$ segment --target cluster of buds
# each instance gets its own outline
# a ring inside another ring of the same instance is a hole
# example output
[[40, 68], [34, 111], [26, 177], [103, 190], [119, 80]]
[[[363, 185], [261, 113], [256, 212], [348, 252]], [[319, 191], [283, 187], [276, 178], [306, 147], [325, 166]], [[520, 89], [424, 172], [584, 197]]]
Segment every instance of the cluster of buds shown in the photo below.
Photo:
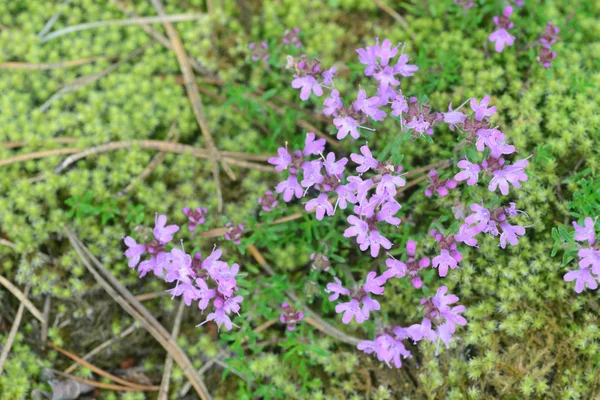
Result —
[[290, 305], [286, 302], [281, 304], [282, 312], [280, 318], [280, 322], [287, 325], [287, 330], [292, 331], [295, 329], [296, 324], [300, 322], [304, 318], [304, 314]]
[[542, 35], [539, 40], [541, 44], [540, 50], [538, 55], [536, 59], [545, 68], [549, 68], [553, 59], [556, 57], [556, 52], [552, 50], [551, 45], [557, 42], [559, 38], [558, 34], [560, 29], [551, 22], [548, 22]]

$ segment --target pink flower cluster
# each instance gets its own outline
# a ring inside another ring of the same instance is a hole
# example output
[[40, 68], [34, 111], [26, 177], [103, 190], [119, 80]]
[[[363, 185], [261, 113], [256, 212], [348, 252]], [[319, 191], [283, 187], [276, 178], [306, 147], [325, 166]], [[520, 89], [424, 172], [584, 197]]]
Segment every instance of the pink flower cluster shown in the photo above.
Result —
[[[354, 214], [347, 218], [351, 226], [343, 232], [345, 237], [355, 237], [362, 251], [369, 249], [372, 257], [377, 257], [381, 247], [388, 250], [392, 243], [379, 232], [378, 225], [383, 222], [397, 227], [401, 220], [394, 215], [402, 208], [395, 198], [397, 188], [405, 185], [405, 179], [397, 173], [402, 169], [387, 162], [381, 163], [374, 158], [367, 144], [360, 148], [361, 154], [351, 154], [350, 159], [359, 166], [355, 169], [359, 174], [345, 177], [345, 168], [348, 158], [336, 159], [335, 154], [331, 152], [324, 158], [323, 153], [325, 145], [325, 139], [315, 140], [314, 133], [307, 133], [305, 148], [290, 154], [286, 148], [279, 148], [277, 157], [269, 159], [269, 163], [276, 165], [275, 169], [281, 171], [289, 169], [290, 173], [287, 179], [277, 185], [276, 192], [283, 193], [283, 201], [290, 202], [294, 196], [302, 199], [312, 187], [317, 190], [317, 195], [305, 204], [306, 211], [315, 211], [317, 220], [321, 220], [326, 216], [333, 216], [338, 207], [345, 210], [349, 204], [354, 204]], [[307, 160], [308, 155], [320, 155], [321, 159]], [[330, 195], [336, 196], [335, 204], [329, 199]], [[366, 179], [363, 174], [368, 173], [372, 176]], [[302, 172], [302, 181], [298, 176]]]
[[491, 192], [499, 189], [503, 195], [509, 194], [509, 184], [517, 188], [521, 187], [520, 182], [528, 181], [527, 175], [524, 171], [528, 164], [529, 157], [506, 165], [505, 156], [518, 152], [515, 146], [507, 144], [505, 134], [491, 124], [489, 119], [496, 111], [496, 106], [488, 107], [490, 100], [490, 96], [486, 96], [479, 102], [473, 98], [469, 99], [471, 108], [474, 114], [471, 118], [467, 115], [457, 111], [452, 111], [452, 117], [447, 117], [448, 113], [444, 113], [444, 121], [452, 120], [451, 128], [457, 129], [467, 135], [465, 139], [465, 143], [474, 143], [477, 151], [488, 155], [481, 163], [471, 162], [467, 159], [459, 161], [457, 165], [462, 171], [454, 175], [454, 180], [458, 182], [466, 181], [469, 186], [476, 185], [479, 181], [479, 175], [484, 174], [491, 177], [488, 188]]
[[446, 295], [448, 288], [442, 285], [432, 298], [420, 300], [425, 312], [425, 316], [421, 322], [405, 328], [397, 326], [389, 329], [382, 329], [383, 332], [372, 341], [366, 340], [358, 344], [358, 349], [368, 354], [374, 354], [379, 360], [397, 368], [402, 366], [402, 358], [412, 358], [411, 352], [407, 350], [403, 341], [408, 338], [415, 343], [425, 339], [438, 345], [441, 341], [448, 347], [451, 342], [456, 329], [456, 325], [466, 326], [466, 319], [460, 314], [467, 310], [464, 306], [450, 306], [458, 301], [458, 297], [454, 295]]
[[580, 294], [586, 286], [590, 289], [597, 289], [600, 278], [600, 243], [596, 243], [595, 232], [595, 224], [598, 218], [597, 216], [593, 219], [590, 217], [585, 218], [583, 227], [574, 222], [573, 225], [575, 229], [575, 241], [586, 242], [589, 247], [583, 247], [577, 252], [580, 259], [579, 264], [579, 269], [571, 271], [564, 275], [564, 280], [568, 282], [575, 281], [575, 291]]
[[[182, 296], [186, 305], [191, 306], [192, 302], [197, 300], [199, 308], [202, 312], [208, 308], [211, 301], [214, 309], [201, 325], [209, 321], [215, 321], [220, 329], [223, 324], [227, 330], [231, 330], [234, 325], [230, 318], [231, 313], [238, 313], [243, 297], [235, 294], [238, 289], [236, 279], [239, 272], [239, 267], [236, 263], [229, 266], [226, 262], [219, 260], [222, 254], [221, 250], [214, 248], [209, 256], [203, 259], [201, 253], [196, 253], [193, 258], [182, 249], [174, 247], [168, 252], [165, 247], [173, 240], [173, 234], [179, 231], [179, 225], [166, 225], [167, 217], [161, 214], [157, 219], [151, 238], [144, 243], [138, 243], [132, 237], [128, 236], [123, 240], [128, 248], [124, 254], [129, 260], [128, 264], [130, 268], [137, 268], [140, 273], [140, 278], [152, 271], [154, 275], [162, 278], [169, 283], [175, 282], [175, 287], [167, 291], [174, 297]], [[202, 223], [205, 211], [201, 212], [196, 209], [193, 213], [188, 207], [186, 214], [195, 224]], [[150, 258], [140, 262], [142, 256], [148, 254]], [[200, 213], [202, 222], [198, 222]]]
[[[333, 80], [327, 82], [333, 89], [325, 100], [323, 114], [332, 116], [339, 141], [349, 135], [356, 139], [360, 137], [359, 129], [373, 129], [363, 126], [369, 121], [381, 121], [389, 114], [399, 119], [402, 129], [415, 137], [433, 135], [435, 124], [448, 124], [450, 129], [466, 135], [465, 142], [473, 145], [482, 154], [483, 162], [472, 162], [466, 159], [457, 162], [461, 171], [449, 179], [442, 179], [436, 170], [429, 171], [429, 184], [425, 190], [425, 196], [445, 196], [463, 180], [469, 185], [478, 184], [480, 175], [490, 176], [489, 190], [508, 194], [509, 184], [518, 189], [527, 178], [524, 170], [528, 163], [528, 158], [509, 164], [504, 157], [516, 152], [516, 148], [506, 143], [504, 133], [492, 126], [489, 119], [496, 111], [496, 107], [489, 105], [490, 97], [486, 96], [480, 101], [472, 97], [455, 110], [451, 103], [447, 112], [432, 112], [430, 106], [413, 97], [407, 97], [397, 88], [400, 77], [410, 77], [419, 68], [408, 64], [408, 56], [401, 54], [396, 63], [392, 62], [400, 50], [387, 39], [380, 43], [358, 50], [359, 60], [365, 67], [364, 74], [377, 82], [377, 96], [369, 97], [365, 89], [359, 89], [357, 99], [348, 107], [344, 106], [339, 91], [334, 88]], [[324, 156], [326, 141], [308, 132], [303, 150], [290, 151], [287, 147], [278, 148], [278, 155], [268, 160], [279, 171], [289, 171], [287, 178], [276, 186], [275, 191], [282, 194], [285, 202], [303, 198], [312, 193], [305, 205], [306, 211], [315, 211], [317, 221], [333, 215], [338, 208], [353, 211], [346, 219], [350, 226], [344, 230], [344, 237], [354, 238], [361, 251], [368, 251], [374, 259], [394, 245], [380, 230], [388, 224], [397, 227], [402, 221], [396, 216], [401, 207], [396, 198], [399, 189], [406, 185], [401, 166], [374, 157], [367, 143], [348, 156], [356, 166], [355, 175], [346, 170], [348, 158], [337, 159], [333, 151]], [[415, 288], [422, 288], [421, 270], [436, 267], [440, 276], [445, 277], [450, 269], [457, 269], [463, 258], [456, 245], [477, 246], [476, 234], [485, 233], [500, 237], [500, 246], [516, 245], [526, 228], [510, 224], [507, 219], [520, 213], [512, 202], [510, 206], [489, 210], [478, 204], [470, 206], [474, 213], [466, 218], [458, 233], [443, 234], [435, 230], [430, 232], [438, 244], [439, 254], [432, 258], [416, 258], [417, 242], [407, 241], [406, 255], [401, 261], [388, 254], [385, 271], [380, 275], [375, 271], [368, 272], [364, 283], [347, 289], [337, 277], [325, 287], [331, 301], [342, 299], [335, 307], [336, 312], [342, 314], [342, 322], [348, 324], [353, 320], [360, 324], [369, 319], [371, 313], [381, 308], [376, 298], [384, 293], [384, 286], [390, 279], [408, 277]], [[373, 341], [361, 342], [359, 349], [376, 355], [382, 361], [399, 367], [402, 359], [410, 356], [402, 341], [409, 338], [416, 342], [424, 339], [448, 345], [453, 339], [457, 325], [465, 325], [466, 321], [460, 314], [466, 310], [463, 306], [449, 307], [459, 299], [453, 295], [446, 295], [447, 287], [442, 287], [432, 299], [424, 299], [425, 315], [421, 323], [407, 328], [396, 327], [385, 331]], [[319, 98], [323, 93], [320, 78], [313, 75], [307, 90], [298, 73], [292, 86], [301, 89], [301, 98], [305, 100], [314, 92]], [[459, 111], [469, 101], [472, 115]], [[497, 24], [507, 24], [508, 15]], [[383, 110], [389, 104], [391, 111]]]

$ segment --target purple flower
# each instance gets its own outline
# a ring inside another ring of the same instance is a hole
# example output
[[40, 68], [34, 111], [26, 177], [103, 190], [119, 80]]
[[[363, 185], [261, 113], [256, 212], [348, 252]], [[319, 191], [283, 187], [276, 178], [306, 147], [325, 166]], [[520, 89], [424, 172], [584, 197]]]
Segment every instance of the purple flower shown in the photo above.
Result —
[[229, 316], [225, 312], [223, 308], [216, 308], [214, 312], [209, 314], [204, 322], [198, 325], [202, 325], [207, 322], [212, 321], [216, 321], [219, 330], [222, 325], [225, 325], [225, 330], [231, 330], [234, 324], [232, 322]]
[[511, 29], [514, 25], [509, 19], [512, 13], [512, 7], [506, 6], [504, 9], [502, 16], [494, 16], [493, 20], [498, 29], [489, 35], [489, 41], [495, 42], [495, 50], [500, 53], [503, 49], [505, 45], [512, 46], [514, 42], [515, 37], [508, 33], [508, 29]]
[[337, 71], [337, 70], [336, 66], [332, 67], [328, 70], [323, 71], [321, 75], [323, 79], [323, 83], [326, 85], [332, 85], [333, 83], [333, 78], [334, 78]]
[[525, 228], [521, 226], [515, 225], [511, 225], [506, 222], [502, 222], [500, 225], [502, 232], [500, 236], [500, 247], [505, 249], [507, 240], [510, 245], [515, 246], [518, 244], [518, 237], [525, 234]]
[[368, 145], [364, 145], [360, 147], [361, 155], [351, 153], [350, 157], [353, 162], [359, 165], [357, 168], [357, 172], [362, 173], [366, 172], [370, 169], [375, 169], [379, 166], [379, 162], [373, 157]]
[[406, 183], [405, 179], [399, 176], [395, 176], [390, 174], [385, 174], [381, 176], [381, 179], [377, 185], [376, 189], [376, 193], [381, 196], [385, 194], [391, 197], [395, 196], [397, 192], [395, 187], [403, 187]]
[[369, 231], [369, 227], [366, 222], [351, 214], [347, 219], [351, 226], [345, 230], [343, 236], [347, 238], [357, 236], [357, 241], [359, 244], [364, 242], [367, 238], [367, 235]]
[[190, 284], [194, 274], [191, 268], [192, 261], [190, 256], [180, 249], [174, 247], [170, 253], [163, 253], [159, 254], [157, 261], [158, 266], [166, 271], [165, 278], [165, 282], [173, 282], [175, 281]]
[[[373, 258], [377, 257], [379, 253], [381, 246], [387, 250], [391, 249], [392, 243], [388, 239], [383, 236], [376, 230], [369, 230], [368, 235], [362, 243], [359, 242], [359, 246], [362, 251], [366, 251], [370, 246], [370, 253]], [[357, 240], [358, 243], [358, 237]]]
[[368, 319], [370, 315], [370, 311], [375, 311], [380, 310], [380, 306], [379, 302], [367, 296], [366, 296], [362, 298], [363, 305], [362, 310], [366, 320], [367, 319]]
[[579, 249], [578, 256], [582, 259], [578, 262], [581, 269], [591, 267], [593, 272], [598, 275], [600, 275], [600, 250], [590, 249]]
[[406, 122], [406, 127], [413, 130], [421, 135], [425, 133], [429, 135], [433, 135], [433, 130], [430, 128], [431, 124], [421, 113], [419, 116], [414, 116], [407, 124]]
[[477, 239], [473, 238], [480, 232], [476, 228], [472, 227], [467, 224], [462, 224], [459, 229], [460, 229], [459, 233], [455, 235], [455, 239], [459, 242], [462, 242], [469, 246], [475, 247], [477, 243]]
[[261, 206], [263, 211], [268, 212], [272, 211], [278, 204], [278, 202], [272, 191], [266, 191], [264, 197], [259, 197], [258, 200], [259, 205]]
[[385, 90], [390, 86], [396, 86], [401, 83], [394, 76], [396, 72], [393, 67], [389, 66], [385, 66], [381, 71], [375, 73], [374, 76], [375, 79], [380, 82], [380, 89]]
[[394, 72], [399, 74], [405, 77], [413, 76], [416, 71], [418, 71], [418, 66], [408, 64], [409, 58], [406, 54], [402, 54], [399, 58], [397, 63], [394, 68]]
[[322, 193], [315, 199], [313, 199], [308, 202], [305, 207], [305, 210], [309, 212], [316, 210], [316, 216], [317, 220], [322, 220], [326, 212], [328, 216], [333, 216], [334, 212], [333, 206], [331, 204], [328, 200], [328, 196], [326, 193]]
[[128, 246], [128, 250], [125, 251], [124, 255], [129, 259], [128, 266], [131, 268], [135, 268], [138, 264], [140, 260], [140, 257], [144, 254], [146, 250], [146, 246], [143, 244], [139, 244], [131, 237], [127, 236], [124, 240], [125, 244]]
[[587, 241], [590, 246], [594, 244], [595, 240], [595, 231], [594, 227], [595, 219], [594, 220], [590, 217], [586, 217], [584, 221], [584, 226], [579, 226], [576, 222], [572, 222], [575, 230], [575, 240], [580, 241]]
[[268, 163], [275, 165], [275, 170], [279, 172], [284, 170], [288, 168], [292, 161], [292, 157], [291, 156], [286, 148], [280, 147], [282, 148], [278, 148], [278, 157], [273, 157], [268, 159]]
[[457, 166], [464, 170], [454, 175], [454, 180], [458, 181], [462, 181], [466, 180], [468, 186], [476, 185], [478, 182], [479, 172], [481, 171], [481, 167], [477, 164], [472, 163], [467, 160], [462, 160], [457, 163]]
[[379, 47], [378, 38], [377, 43], [375, 47], [375, 53], [380, 59], [380, 66], [388, 66], [389, 60], [397, 55], [398, 46], [391, 46], [391, 42], [389, 39], [385, 39]]
[[528, 180], [527, 174], [524, 171], [528, 164], [528, 158], [519, 160], [512, 165], [504, 166], [503, 169], [494, 171], [493, 174], [494, 176], [490, 182], [488, 188], [491, 191], [495, 191], [499, 186], [501, 194], [506, 195], [509, 193], [509, 187], [508, 183], [511, 183], [514, 187], [518, 188], [522, 187], [519, 182]]
[[364, 49], [360, 48], [356, 50], [359, 56], [359, 62], [366, 66], [364, 73], [367, 76], [372, 76], [378, 66], [377, 55], [375, 51], [375, 46], [368, 46]]
[[307, 188], [313, 186], [313, 185], [322, 183], [325, 177], [321, 173], [321, 169], [323, 165], [320, 160], [314, 160], [304, 164], [304, 178], [301, 183], [302, 186]]
[[338, 195], [337, 203], [341, 209], [347, 209], [347, 203], [355, 204], [358, 200], [354, 193], [354, 189], [351, 188], [352, 184], [345, 185], [338, 185], [335, 189], [335, 191]]
[[372, 271], [367, 274], [365, 285], [361, 286], [366, 293], [372, 293], [377, 295], [381, 295], [384, 291], [383, 285], [385, 284], [387, 279], [383, 275], [378, 277], [376, 271]]
[[420, 324], [416, 324], [412, 325], [406, 329], [407, 334], [415, 343], [424, 339], [427, 339], [433, 342], [435, 341], [437, 337], [436, 333], [432, 330], [431, 325], [431, 320], [427, 318], [423, 318], [422, 322]]
[[439, 276], [443, 277], [447, 276], [448, 268], [454, 269], [458, 268], [457, 260], [453, 257], [451, 255], [449, 251], [445, 249], [441, 249], [441, 254], [433, 258], [432, 262], [434, 268], [438, 268]]
[[470, 208], [474, 213], [468, 216], [465, 221], [469, 226], [477, 224], [476, 229], [477, 231], [481, 232], [485, 230], [491, 218], [491, 214], [489, 210], [481, 205], [475, 203], [470, 206]]
[[283, 198], [285, 202], [290, 202], [295, 195], [298, 199], [302, 198], [304, 192], [302, 188], [298, 182], [298, 178], [294, 175], [290, 175], [287, 180], [279, 183], [276, 187], [276, 193], [283, 193]]
[[305, 141], [305, 146], [302, 153], [305, 156], [314, 155], [318, 155], [323, 152], [325, 148], [326, 140], [324, 139], [319, 139], [315, 140], [316, 136], [313, 132], [309, 132], [306, 136]]
[[336, 277], [334, 277], [334, 279], [335, 283], [328, 283], [325, 290], [326, 293], [332, 293], [332, 295], [328, 297], [329, 301], [334, 301], [338, 299], [340, 295], [349, 295], [350, 291], [342, 286], [342, 282]]
[[378, 109], [379, 105], [379, 98], [375, 96], [376, 97], [367, 98], [366, 91], [364, 90], [359, 90], [357, 98], [352, 107], [357, 111], [361, 111], [372, 119], [376, 121], [381, 121], [387, 114], [383, 111]]
[[327, 156], [324, 164], [326, 171], [329, 175], [338, 175], [343, 174], [345, 166], [349, 160], [346, 157], [342, 158], [336, 162], [336, 157], [334, 153], [330, 152]]
[[190, 306], [192, 302], [200, 298], [200, 291], [191, 283], [179, 283], [176, 287], [168, 291], [173, 297], [177, 297], [183, 294], [183, 298], [186, 305]]
[[216, 296], [216, 290], [212, 289], [209, 289], [208, 285], [204, 279], [199, 278], [195, 281], [198, 288], [198, 299], [200, 300], [198, 304], [199, 309], [203, 311], [207, 308], [210, 300]]
[[487, 108], [490, 100], [490, 96], [486, 95], [479, 104], [475, 98], [470, 98], [470, 105], [475, 114], [475, 119], [479, 121], [483, 120], [483, 118], [491, 116], [496, 112], [496, 107], [494, 106]]
[[300, 89], [300, 96], [301, 100], [306, 101], [309, 97], [312, 91], [318, 98], [323, 94], [322, 88], [317, 80], [311, 75], [307, 75], [303, 77], [296, 75], [294, 79], [291, 84], [294, 89]]
[[590, 289], [595, 289], [598, 287], [597, 280], [591, 274], [589, 268], [581, 268], [581, 269], [570, 271], [564, 275], [563, 279], [567, 282], [576, 281], [575, 286], [575, 291], [580, 294], [586, 286]]
[[407, 113], [409, 111], [409, 107], [407, 102], [401, 91], [399, 91], [397, 95], [392, 102], [391, 106], [392, 110], [391, 115], [399, 117], [401, 117], [403, 113]]
[[204, 224], [205, 220], [205, 217], [207, 213], [207, 209], [199, 207], [193, 210], [188, 207], [184, 207], [182, 211], [188, 218], [188, 228], [190, 231], [194, 231], [196, 226]]
[[[156, 275], [161, 275], [163, 271], [158, 266], [157, 260], [157, 256], [154, 255], [153, 254], [149, 260], [145, 260], [140, 263], [138, 267], [138, 271], [140, 272], [140, 278], [143, 278], [148, 272], [152, 271]], [[159, 256], [161, 256], [166, 253], [159, 253]]]
[[342, 322], [345, 324], [349, 324], [354, 317], [356, 320], [356, 322], [360, 324], [369, 318], [361, 308], [359, 301], [355, 299], [352, 299], [348, 302], [344, 303], [340, 303], [336, 305], [335, 310], [338, 314], [343, 312]]
[[386, 265], [388, 269], [384, 274], [388, 278], [394, 277], [401, 278], [405, 276], [407, 272], [407, 267], [405, 263], [401, 261], [392, 258], [388, 258], [386, 261]]
[[337, 89], [333, 89], [330, 94], [330, 96], [325, 99], [323, 105], [324, 103], [325, 108], [322, 112], [326, 115], [335, 115], [340, 108], [344, 107], [339, 96], [339, 92]]
[[165, 226], [167, 219], [165, 215], [161, 215], [157, 217], [155, 226], [153, 230], [153, 234], [157, 241], [163, 244], [170, 242], [173, 238], [173, 234], [180, 230], [178, 225], [173, 225]]
[[[367, 354], [375, 353], [379, 361], [385, 362], [391, 368], [390, 362], [397, 368], [401, 368], [402, 364], [401, 357], [406, 358], [412, 357], [411, 355], [402, 342], [403, 337], [396, 336], [396, 338], [393, 337], [387, 333], [377, 337], [374, 341], [363, 341], [358, 344], [357, 348]], [[396, 328], [393, 332], [400, 332], [401, 328]]]
[[359, 139], [360, 135], [357, 129], [359, 123], [353, 118], [349, 116], [345, 116], [339, 117], [334, 118], [333, 122], [335, 126], [338, 130], [337, 137], [338, 140], [341, 140], [347, 136], [348, 134], [355, 139]]
[[376, 217], [377, 221], [384, 221], [392, 225], [397, 226], [401, 223], [400, 218], [394, 216], [401, 208], [400, 204], [394, 201], [388, 201], [382, 205]]
[[449, 128], [453, 131], [455, 125], [464, 123], [464, 122], [467, 117], [468, 116], [458, 111], [456, 111], [452, 110], [452, 103], [450, 103], [448, 108], [448, 112], [444, 113], [442, 113], [443, 119], [444, 122], [450, 125]]
[[485, 143], [491, 151], [490, 156], [494, 158], [498, 158], [504, 155], [508, 155], [514, 153], [516, 150], [515, 146], [507, 144], [505, 140], [505, 135], [497, 129], [492, 129], [490, 135], [485, 138]]
[[496, 52], [501, 53], [505, 46], [512, 46], [514, 43], [515, 37], [508, 33], [509, 32], [505, 29], [500, 28], [489, 35], [489, 41], [495, 43], [495, 48]]
[[232, 313], [231, 312], [235, 313], [239, 315], [240, 305], [243, 300], [243, 296], [234, 296], [236, 297], [231, 297], [226, 300], [225, 301], [223, 305], [223, 310], [228, 314]]

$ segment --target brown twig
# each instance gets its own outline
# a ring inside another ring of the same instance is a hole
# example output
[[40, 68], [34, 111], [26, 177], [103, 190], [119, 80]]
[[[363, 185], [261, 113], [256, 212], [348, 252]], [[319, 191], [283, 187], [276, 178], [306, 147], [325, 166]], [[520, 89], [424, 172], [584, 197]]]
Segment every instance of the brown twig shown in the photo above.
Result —
[[[69, 166], [75, 162], [88, 156], [111, 151], [127, 149], [136, 146], [141, 148], [181, 154], [191, 153], [193, 156], [206, 159], [210, 157], [209, 151], [203, 148], [198, 148], [194, 146], [155, 140], [130, 140], [128, 141], [122, 141], [112, 142], [87, 149], [82, 151], [77, 150], [77, 154], [72, 155], [63, 160], [55, 169], [55, 173], [60, 173]], [[222, 152], [225, 155], [224, 160], [232, 164], [259, 169], [263, 169], [266, 171], [265, 165], [247, 162], [240, 163], [235, 157], [241, 158], [245, 157], [244, 153], [230, 152]], [[15, 162], [8, 158], [7, 160], [0, 160], [0, 166]], [[249, 158], [253, 158], [257, 155], [250, 155]], [[268, 172], [273, 172], [271, 167]], [[68, 149], [59, 149], [63, 151]]]
[[190, 360], [176, 343], [170, 339], [169, 334], [166, 330], [138, 300], [106, 269], [75, 235], [67, 226], [65, 229], [66, 233], [73, 247], [88, 270], [109, 295], [129, 314], [145, 328], [173, 358], [180, 367], [202, 400], [212, 399], [203, 381], [196, 372]]
[[0, 69], [28, 70], [51, 70], [61, 68], [66, 68], [89, 64], [105, 57], [88, 57], [90, 58], [77, 59], [79, 60], [66, 61], [55, 63], [35, 63], [13, 62], [0, 63]]
[[48, 346], [74, 361], [80, 365], [89, 369], [95, 373], [105, 378], [121, 384], [122, 385], [136, 389], [140, 391], [155, 391], [159, 390], [159, 386], [153, 386], [143, 385], [128, 381], [111, 374], [99, 368], [78, 356], [62, 348], [51, 342], [48, 342]]
[[259, 333], [267, 329], [271, 326], [277, 323], [278, 321], [277, 319], [273, 319], [265, 322], [254, 329], [253, 330], [254, 333]]
[[[110, 339], [104, 342], [80, 358], [84, 360], [88, 360], [101, 351], [111, 346], [115, 342], [124, 338], [136, 330], [140, 327], [138, 324], [134, 323], [129, 327], [123, 331], [117, 336]], [[70, 373], [76, 369], [79, 365], [78, 363], [74, 363], [65, 370], [64, 369], [64, 373]]]
[[164, 291], [159, 291], [161, 292], [153, 292], [136, 295], [135, 296], [136, 299], [141, 302], [147, 301], [156, 298], [168, 295], [168, 292]]
[[0, 166], [21, 162], [38, 159], [60, 155], [64, 155], [76, 153], [80, 151], [79, 149], [69, 148], [60, 148], [62, 149], [57, 149], [41, 151], [32, 153], [22, 154], [17, 156], [2, 160], [0, 160]]
[[380, 0], [373, 0], [374, 3], [385, 12], [401, 24], [404, 29], [408, 30], [409, 28], [408, 24], [404, 18], [389, 6], [384, 3]]
[[[160, 152], [154, 155], [154, 156], [141, 173], [128, 184], [123, 190], [118, 193], [118, 196], [122, 196], [127, 193], [135, 186], [135, 182], [142, 182], [153, 172], [155, 168], [163, 162], [166, 156], [166, 152]], [[166, 138], [167, 142], [177, 143], [177, 135], [175, 134], [177, 123], [176, 121], [173, 121], [170, 128]]]
[[[173, 364], [173, 358], [168, 354], [167, 354], [162, 378], [157, 400], [168, 400], [169, 387], [170, 381], [171, 371]], [[180, 302], [178, 310], [176, 315], [171, 334], [171, 340], [175, 342], [179, 334], [182, 319], [185, 308], [185, 303], [183, 299]]]
[[47, 295], [44, 303], [43, 312], [43, 318], [44, 320], [41, 325], [41, 343], [42, 349], [45, 349], [46, 344], [48, 336], [48, 324], [51, 305], [51, 296]]
[[[8, 141], [0, 144], [0, 147], [4, 147], [6, 149], [12, 149], [26, 146], [29, 143], [25, 141]], [[67, 137], [56, 137], [54, 138], [48, 138], [48, 139], [60, 144], [70, 144], [75, 143], [79, 140], [77, 138]]]
[[[149, 25], [141, 25], [140, 27], [151, 37], [158, 42], [163, 45], [166, 49], [172, 50], [171, 44], [168, 38], [163, 35], [159, 32], [155, 30]], [[128, 10], [126, 5], [120, 0], [111, 0], [112, 3], [122, 12], [127, 16], [131, 18], [135, 18], [139, 17], [135, 12]], [[210, 74], [209, 70], [199, 64], [197, 60], [189, 57], [189, 62], [195, 71], [201, 74]]]
[[[193, 71], [189, 62], [189, 58], [181, 40], [177, 32], [171, 23], [165, 21], [163, 24], [171, 43], [172, 50], [175, 54], [185, 81], [186, 92], [197, 122], [206, 141], [212, 166], [213, 178], [215, 182], [219, 213], [223, 210], [223, 198], [218, 163], [220, 161], [223, 168], [228, 174], [231, 179], [235, 180], [235, 176], [223, 160], [213, 140], [203, 109], [202, 103]], [[166, 15], [164, 8], [160, 0], [151, 0], [160, 17]]]
[[[61, 11], [57, 11], [48, 21], [44, 26], [37, 36], [42, 39], [52, 28], [56, 22], [60, 17], [63, 13]], [[64, 6], [69, 5], [72, 0], [64, 0], [61, 5]]]
[[[13, 324], [11, 328], [8, 336], [0, 354], [0, 376], [2, 375], [3, 369], [9, 353], [11, 349], [17, 333], [21, 323], [22, 318], [24, 313], [25, 303], [21, 302], [17, 311]], [[24, 296], [26, 298], [29, 292], [29, 285], [25, 290]]]
[[122, 386], [118, 385], [99, 382], [83, 378], [62, 372], [55, 369], [49, 368], [47, 369], [57, 375], [83, 383], [87, 385], [102, 389], [117, 391], [141, 391], [138, 389], [126, 386]]
[[189, 21], [197, 20], [203, 18], [204, 14], [179, 14], [177, 15], [163, 15], [156, 17], [140, 17], [118, 20], [110, 20], [87, 23], [72, 26], [52, 32], [42, 38], [41, 43], [44, 43], [55, 38], [68, 34], [94, 28], [109, 26], [146, 25], [161, 23], [167, 23]]
[[42, 314], [33, 304], [27, 297], [27, 295], [22, 292], [8, 280], [4, 277], [0, 275], [0, 284], [12, 293], [27, 309], [35, 318], [39, 320], [42, 324], [45, 323], [44, 318]]

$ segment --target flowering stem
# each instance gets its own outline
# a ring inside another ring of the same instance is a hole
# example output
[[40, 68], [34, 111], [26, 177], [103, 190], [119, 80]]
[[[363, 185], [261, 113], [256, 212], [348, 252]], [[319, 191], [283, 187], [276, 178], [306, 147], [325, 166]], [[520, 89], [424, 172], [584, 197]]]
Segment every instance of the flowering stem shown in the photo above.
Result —
[[[294, 302], [301, 303], [302, 307], [309, 313], [304, 319], [306, 322], [322, 332], [343, 342], [353, 345], [358, 345], [361, 341], [361, 339], [356, 338], [341, 331], [331, 325], [321, 318], [304, 304], [293, 291], [289, 290], [285, 292]], [[253, 244], [247, 245], [247, 247], [251, 254], [263, 269], [271, 276], [275, 275], [274, 271], [264, 258], [258, 249]]]

